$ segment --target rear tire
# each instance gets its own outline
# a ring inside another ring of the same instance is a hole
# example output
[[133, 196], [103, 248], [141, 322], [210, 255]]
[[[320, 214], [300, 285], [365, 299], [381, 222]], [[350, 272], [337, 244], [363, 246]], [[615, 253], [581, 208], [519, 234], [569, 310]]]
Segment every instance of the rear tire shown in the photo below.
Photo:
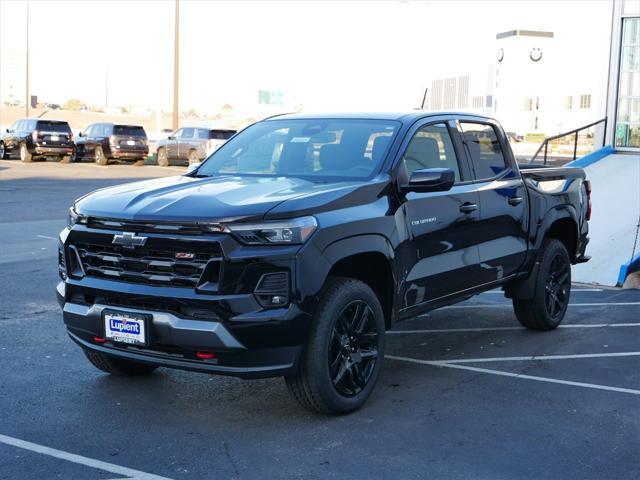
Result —
[[106, 166], [108, 163], [108, 159], [104, 154], [102, 147], [98, 146], [97, 146], [94, 152], [94, 158], [95, 162], [97, 165]]
[[300, 405], [312, 411], [328, 414], [345, 414], [359, 409], [369, 397], [378, 379], [384, 358], [385, 330], [384, 314], [378, 298], [368, 285], [359, 280], [347, 278], [332, 278], [325, 289], [316, 312], [306, 348], [302, 356], [297, 374], [285, 378], [286, 385], [294, 398]]
[[535, 283], [535, 290], [533, 298], [525, 300], [513, 299], [514, 310], [517, 318], [524, 327], [534, 330], [547, 331], [555, 329], [563, 320], [569, 303], [571, 286], [571, 267], [570, 258], [566, 248], [563, 243], [556, 239], [551, 238], [544, 241], [543, 247], [539, 255], [539, 266]]
[[24, 143], [24, 142], [20, 144], [20, 158], [22, 162], [27, 163], [31, 163], [33, 160], [33, 156], [28, 150], [26, 143]]
[[66, 155], [62, 157], [61, 156], [60, 163], [67, 164], [71, 162], [72, 156], [70, 155]]
[[153, 365], [130, 361], [119, 358], [109, 355], [97, 352], [87, 351], [83, 351], [90, 363], [100, 370], [110, 374], [121, 376], [138, 376], [150, 374], [159, 367]]
[[166, 150], [165, 148], [159, 148], [156, 155], [157, 157], [157, 161], [158, 165], [162, 167], [166, 167], [169, 166], [169, 162]]

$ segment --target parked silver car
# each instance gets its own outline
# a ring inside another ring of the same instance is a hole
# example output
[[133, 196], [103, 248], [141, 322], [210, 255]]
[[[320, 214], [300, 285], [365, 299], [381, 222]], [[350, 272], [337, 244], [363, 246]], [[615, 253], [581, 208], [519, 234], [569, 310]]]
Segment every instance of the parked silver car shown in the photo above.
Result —
[[156, 154], [158, 165], [163, 166], [167, 166], [174, 162], [179, 163], [187, 162], [189, 164], [197, 163], [201, 161], [212, 153], [237, 132], [235, 130], [217, 129], [213, 129], [193, 127], [185, 127], [179, 129], [166, 139], [161, 139], [158, 141]]

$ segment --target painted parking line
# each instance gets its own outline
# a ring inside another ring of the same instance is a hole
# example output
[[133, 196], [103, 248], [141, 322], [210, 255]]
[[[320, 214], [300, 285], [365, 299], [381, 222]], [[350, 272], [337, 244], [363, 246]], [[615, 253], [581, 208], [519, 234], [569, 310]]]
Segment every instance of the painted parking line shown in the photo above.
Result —
[[623, 357], [640, 356], [640, 352], [609, 352], [605, 353], [583, 354], [551, 355], [518, 356], [506, 357], [496, 357], [472, 358], [448, 360], [440, 360], [430, 361], [434, 364], [446, 363], [449, 364], [468, 363], [491, 362], [531, 361], [554, 360], [576, 359], [593, 358]]
[[[523, 327], [514, 326], [512, 327], [490, 327], [458, 328], [436, 329], [395, 330], [386, 331], [387, 334], [418, 334], [441, 333], [475, 332], [494, 331], [530, 331]], [[610, 324], [573, 324], [561, 325], [556, 328], [562, 329], [585, 328], [594, 328], [639, 327], [640, 323], [612, 323]]]
[[37, 234], [36, 237], [49, 240], [58, 240], [57, 238], [50, 236]]
[[119, 475], [125, 476], [127, 480], [172, 480], [167, 477], [164, 477], [102, 461], [52, 448], [26, 441], [16, 438], [0, 434], [0, 443], [27, 450], [96, 469]]
[[[598, 288], [572, 288], [570, 293], [581, 292], [602, 292], [606, 290], [599, 288]], [[481, 294], [504, 294], [504, 291], [500, 290], [491, 290], [489, 291], [481, 292]]]
[[[385, 359], [400, 361], [431, 366], [464, 370], [507, 377], [573, 386], [637, 395], [640, 395], [640, 390], [617, 387], [605, 385], [571, 381], [509, 372], [459, 364], [453, 362], [461, 362], [454, 360], [447, 361], [437, 360], [433, 361], [389, 355], [385, 355]], [[619, 356], [631, 356], [640, 355], [640, 352], [624, 352], [617, 354], [588, 354], [577, 357], [580, 358], [590, 358]], [[553, 360], [572, 358], [576, 358], [577, 356], [563, 355], [565, 356], [547, 356], [547, 358], [535, 357], [522, 358], [525, 360], [540, 360], [544, 359]], [[494, 359], [472, 359], [476, 362], [489, 361], [497, 361]], [[510, 361], [509, 358], [521, 358], [519, 357], [502, 357], [500, 361]]]
[[[441, 307], [441, 309], [464, 309], [487, 308], [513, 308], [513, 305], [510, 303], [503, 303], [501, 304], [484, 304], [462, 305], [452, 305]], [[595, 303], [570, 303], [569, 306], [572, 307], [583, 307], [606, 306], [636, 306], [640, 305], [640, 302], [597, 302]]]

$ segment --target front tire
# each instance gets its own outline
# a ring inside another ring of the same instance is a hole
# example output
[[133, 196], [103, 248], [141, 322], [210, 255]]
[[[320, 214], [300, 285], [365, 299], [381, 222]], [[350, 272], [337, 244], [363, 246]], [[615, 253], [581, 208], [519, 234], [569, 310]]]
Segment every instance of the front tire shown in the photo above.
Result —
[[384, 314], [378, 298], [368, 285], [359, 280], [346, 278], [331, 278], [316, 312], [306, 348], [301, 359], [298, 373], [284, 379], [290, 392], [300, 405], [313, 411], [328, 414], [345, 414], [359, 409], [369, 397], [378, 379], [384, 357], [385, 335]]
[[200, 160], [196, 151], [197, 150], [191, 150], [189, 151], [188, 156], [188, 164], [191, 165], [196, 164], [200, 162]]
[[97, 165], [106, 166], [108, 163], [108, 159], [104, 154], [102, 147], [98, 146], [95, 149], [94, 154], [94, 158], [95, 162]]
[[4, 159], [8, 158], [8, 156], [5, 145], [3, 142], [0, 142], [0, 160], [4, 160]]
[[130, 361], [119, 358], [109, 355], [97, 352], [87, 351], [85, 349], [84, 353], [90, 363], [100, 370], [107, 373], [120, 376], [135, 376], [148, 375], [158, 368], [157, 366], [148, 364]]
[[159, 148], [157, 151], [157, 161], [158, 165], [162, 167], [166, 167], [169, 166], [169, 162], [166, 149], [164, 148]]
[[543, 331], [553, 330], [562, 322], [569, 304], [571, 285], [571, 267], [570, 258], [566, 248], [561, 241], [552, 238], [544, 241], [543, 248], [539, 255], [539, 266], [535, 283], [535, 290], [533, 298], [525, 300], [518, 299], [513, 300], [515, 314], [521, 324], [528, 329]]
[[22, 162], [26, 163], [30, 163], [33, 161], [33, 157], [31, 153], [28, 150], [26, 143], [25, 144], [24, 142], [20, 144], [20, 158]]

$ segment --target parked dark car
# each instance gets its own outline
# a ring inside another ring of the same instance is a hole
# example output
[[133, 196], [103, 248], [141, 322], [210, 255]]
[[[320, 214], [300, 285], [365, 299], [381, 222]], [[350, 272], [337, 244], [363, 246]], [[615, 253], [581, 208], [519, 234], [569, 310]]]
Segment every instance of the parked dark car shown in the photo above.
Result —
[[110, 159], [123, 160], [142, 160], [147, 157], [149, 151], [147, 136], [143, 127], [135, 125], [124, 125], [109, 123], [97, 123], [88, 126], [84, 131], [80, 132], [76, 141], [76, 147], [73, 157], [73, 161], [79, 161], [86, 158], [93, 159], [98, 165], [107, 165]]
[[157, 154], [157, 161], [159, 166], [167, 166], [176, 161], [183, 163], [193, 164], [201, 161], [212, 153], [237, 132], [234, 130], [201, 128], [197, 127], [187, 127], [179, 129], [167, 138], [158, 141]]
[[95, 367], [116, 375], [147, 375], [159, 366], [249, 378], [283, 376], [290, 391], [301, 405], [319, 412], [346, 413], [361, 407], [376, 384], [384, 359], [385, 331], [398, 322], [499, 287], [512, 300], [517, 320], [531, 330], [552, 330], [561, 323], [569, 306], [572, 264], [585, 262], [591, 188], [581, 168], [518, 168], [503, 129], [492, 119], [475, 115], [414, 112], [403, 115], [285, 115], [261, 121], [243, 130], [186, 175], [104, 188], [77, 200], [70, 210], [68, 226], [60, 234], [58, 298], [68, 333]]
[[39, 158], [53, 158], [68, 162], [74, 149], [73, 134], [69, 125], [66, 121], [58, 120], [48, 120], [33, 118], [18, 119], [12, 126], [4, 132], [0, 138], [0, 159], [10, 158], [12, 156], [18, 156], [24, 162], [29, 162]]

